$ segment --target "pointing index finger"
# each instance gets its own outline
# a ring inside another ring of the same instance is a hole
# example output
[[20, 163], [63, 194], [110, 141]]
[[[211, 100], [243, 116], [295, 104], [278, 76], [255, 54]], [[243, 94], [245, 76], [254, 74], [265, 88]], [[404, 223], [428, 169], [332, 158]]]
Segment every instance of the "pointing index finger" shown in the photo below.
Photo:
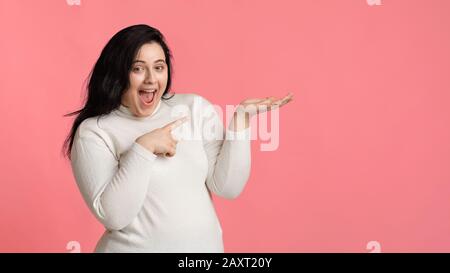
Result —
[[169, 128], [169, 130], [172, 130], [178, 127], [188, 120], [189, 120], [188, 116], [185, 116], [166, 125], [165, 128]]

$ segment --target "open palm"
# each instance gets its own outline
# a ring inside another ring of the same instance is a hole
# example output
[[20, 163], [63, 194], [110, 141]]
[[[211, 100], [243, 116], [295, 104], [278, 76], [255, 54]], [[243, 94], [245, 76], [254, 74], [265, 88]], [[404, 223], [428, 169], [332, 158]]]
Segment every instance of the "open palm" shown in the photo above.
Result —
[[250, 117], [254, 115], [275, 109], [280, 107], [286, 104], [291, 101], [293, 97], [293, 93], [288, 93], [284, 98], [278, 98], [273, 96], [264, 98], [255, 98], [247, 99], [241, 102], [236, 110], [239, 112], [243, 112], [249, 115]]

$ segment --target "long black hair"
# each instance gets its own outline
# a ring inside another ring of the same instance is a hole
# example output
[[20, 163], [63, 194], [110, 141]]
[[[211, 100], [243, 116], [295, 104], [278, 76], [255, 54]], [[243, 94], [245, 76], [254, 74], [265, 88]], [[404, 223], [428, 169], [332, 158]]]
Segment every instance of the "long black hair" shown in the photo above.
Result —
[[172, 97], [164, 98], [170, 92], [173, 71], [171, 59], [172, 54], [168, 46], [162, 33], [157, 29], [147, 25], [141, 24], [127, 27], [121, 30], [111, 38], [102, 51], [96, 63], [88, 76], [87, 97], [85, 104], [82, 109], [65, 115], [65, 117], [79, 114], [74, 121], [70, 132], [64, 142], [63, 149], [63, 154], [70, 159], [70, 156], [75, 134], [81, 123], [87, 118], [105, 115], [109, 113], [120, 106], [122, 96], [129, 87], [129, 74], [131, 70], [132, 63], [141, 46], [147, 43], [154, 42], [158, 43], [163, 49], [168, 70], [168, 79], [166, 88], [163, 93], [161, 99], [169, 99]]

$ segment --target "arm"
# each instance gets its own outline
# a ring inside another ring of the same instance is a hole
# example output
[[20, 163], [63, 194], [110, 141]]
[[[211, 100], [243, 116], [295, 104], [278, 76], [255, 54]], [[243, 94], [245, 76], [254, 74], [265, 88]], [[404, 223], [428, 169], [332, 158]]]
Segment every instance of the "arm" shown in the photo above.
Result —
[[91, 132], [86, 132], [81, 137], [77, 134], [74, 140], [71, 155], [71, 163], [73, 172], [80, 191], [84, 199], [91, 210], [100, 222], [109, 230], [119, 230], [127, 226], [139, 212], [143, 204], [146, 195], [151, 173], [151, 168], [156, 156], [136, 142], [133, 143], [129, 150], [122, 155], [118, 162], [103, 139], [98, 134]]
[[[204, 148], [206, 152], [208, 160], [208, 173], [206, 183], [209, 189], [218, 195], [227, 198], [236, 198], [242, 191], [250, 175], [251, 161], [251, 149], [249, 121], [251, 117], [263, 112], [279, 108], [292, 100], [293, 94], [290, 93], [283, 98], [271, 97], [251, 99], [247, 99], [241, 102], [235, 112], [229, 128], [227, 131], [225, 140], [204, 140]], [[211, 123], [215, 124], [215, 128], [223, 129], [222, 122], [214, 110], [212, 117], [203, 121], [206, 123]], [[208, 101], [204, 100], [209, 108], [211, 105]]]
[[[251, 163], [251, 154], [250, 129], [247, 123], [240, 122], [236, 124], [236, 114], [225, 134], [221, 133], [222, 139], [204, 139], [203, 144], [208, 160], [208, 173], [206, 183], [209, 190], [222, 197], [231, 199], [236, 197], [241, 193], [245, 186], [250, 175]], [[212, 124], [215, 129], [223, 132], [223, 127], [222, 122], [215, 111], [208, 111], [213, 114], [204, 119], [203, 124]], [[213, 106], [205, 100], [208, 108]]]

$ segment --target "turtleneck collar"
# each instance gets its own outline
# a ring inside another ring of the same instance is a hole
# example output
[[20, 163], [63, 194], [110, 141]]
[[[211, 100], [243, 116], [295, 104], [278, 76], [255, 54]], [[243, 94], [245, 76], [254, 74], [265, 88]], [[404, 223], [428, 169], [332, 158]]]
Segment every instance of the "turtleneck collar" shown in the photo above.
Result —
[[160, 99], [156, 107], [151, 115], [143, 117], [137, 117], [129, 110], [130, 109], [122, 104], [118, 107], [118, 112], [122, 115], [129, 118], [137, 120], [145, 120], [149, 119], [155, 115], [158, 111], [161, 105], [161, 101]]

